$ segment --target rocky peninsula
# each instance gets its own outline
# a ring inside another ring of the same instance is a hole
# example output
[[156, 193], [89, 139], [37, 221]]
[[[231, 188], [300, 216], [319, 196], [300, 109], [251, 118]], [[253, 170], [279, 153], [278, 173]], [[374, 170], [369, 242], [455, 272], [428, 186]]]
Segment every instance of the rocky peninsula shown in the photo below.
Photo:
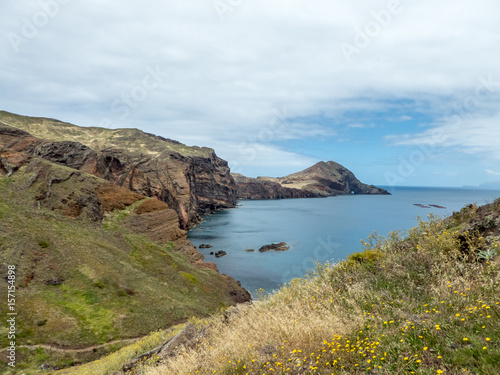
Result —
[[279, 178], [265, 177], [250, 178], [239, 174], [232, 174], [236, 182], [237, 188], [237, 196], [241, 199], [277, 199], [300, 198], [323, 197], [351, 194], [382, 194], [389, 195], [389, 192], [373, 185], [368, 185], [360, 182], [352, 172], [343, 166], [332, 161], [320, 162], [309, 168], [303, 171]]

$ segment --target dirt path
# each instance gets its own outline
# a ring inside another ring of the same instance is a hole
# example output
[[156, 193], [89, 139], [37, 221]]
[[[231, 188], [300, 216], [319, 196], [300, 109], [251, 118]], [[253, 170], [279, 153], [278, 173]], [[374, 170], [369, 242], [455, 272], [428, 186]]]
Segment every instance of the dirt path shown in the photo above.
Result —
[[[16, 348], [20, 348], [32, 350], [40, 349], [44, 349], [50, 351], [58, 352], [63, 353], [82, 353], [95, 350], [102, 348], [107, 347], [114, 344], [131, 344], [138, 341], [144, 337], [140, 337], [138, 338], [128, 339], [111, 341], [111, 342], [105, 344], [83, 348], [81, 349], [60, 348], [55, 346], [40, 344], [42, 345], [24, 345], [16, 346]], [[8, 348], [0, 348], [0, 353], [8, 350]]]

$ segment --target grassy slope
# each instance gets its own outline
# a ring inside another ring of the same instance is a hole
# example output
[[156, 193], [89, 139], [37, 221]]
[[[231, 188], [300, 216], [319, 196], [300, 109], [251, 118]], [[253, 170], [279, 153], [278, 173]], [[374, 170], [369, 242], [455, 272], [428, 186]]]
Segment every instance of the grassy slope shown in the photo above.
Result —
[[319, 266], [308, 278], [297, 279], [252, 306], [240, 307], [229, 321], [220, 314], [205, 322], [211, 329], [201, 347], [158, 367], [145, 367], [141, 373], [149, 375], [178, 374], [464, 374], [498, 374], [500, 359], [500, 259], [498, 248], [500, 229], [500, 201], [497, 201], [482, 218], [481, 228], [494, 228], [493, 232], [484, 237], [478, 232], [467, 230], [468, 222], [480, 216], [475, 206], [466, 208], [452, 220], [443, 221], [432, 217], [404, 236], [394, 233], [383, 240], [372, 236], [365, 243], [365, 250], [336, 265]]
[[[24, 167], [11, 177], [0, 176], [0, 236], [1, 274], [6, 275], [6, 265], [17, 265], [17, 293], [16, 306], [18, 313], [17, 345], [47, 344], [76, 348], [102, 344], [113, 340], [141, 336], [160, 328], [165, 328], [194, 316], [205, 316], [230, 303], [226, 281], [214, 271], [196, 268], [184, 255], [172, 250], [172, 246], [153, 243], [144, 236], [132, 233], [121, 224], [126, 217], [132, 214], [133, 206], [108, 216], [102, 224], [83, 219], [66, 218], [57, 211], [35, 207], [34, 198], [42, 189], [40, 181], [26, 190], [21, 189], [31, 175]], [[56, 366], [75, 362], [75, 356], [52, 357], [52, 361], [47, 359], [47, 353], [19, 350], [18, 369], [47, 362]], [[52, 185], [52, 199], [57, 200], [58, 192], [62, 194], [91, 190], [102, 181], [92, 176], [83, 174], [83, 178]], [[46, 162], [40, 162], [50, 168], [51, 176], [68, 174], [71, 169]], [[7, 347], [6, 327], [4, 323], [0, 327], [0, 347]], [[47, 285], [46, 281], [55, 278], [66, 280], [60, 286]], [[5, 316], [7, 304], [0, 304], [0, 315]], [[6, 283], [1, 283], [0, 293], [6, 296]], [[6, 368], [0, 355], [0, 374]], [[91, 359], [104, 353], [99, 352], [83, 360]]]
[[149, 135], [137, 129], [111, 129], [95, 127], [81, 127], [53, 119], [34, 117], [22, 116], [3, 111], [0, 111], [0, 122], [26, 131], [39, 138], [57, 141], [63, 141], [68, 140], [82, 143], [96, 150], [100, 150], [110, 148], [121, 148], [126, 149], [128, 153], [135, 154], [146, 154], [155, 156], [164, 151], [173, 151], [185, 156], [197, 156], [208, 157], [213, 153], [213, 149], [202, 147], [191, 147], [175, 142], [164, 141], [160, 137]]
[[[115, 352], [103, 358], [83, 365], [62, 370], [56, 372], [57, 375], [86, 375], [111, 374], [114, 372], [122, 370], [124, 363], [163, 344], [169, 339], [180, 333], [185, 324], [181, 324], [164, 331], [160, 331], [154, 332], [131, 345], [126, 346]], [[153, 362], [154, 358], [150, 361]]]

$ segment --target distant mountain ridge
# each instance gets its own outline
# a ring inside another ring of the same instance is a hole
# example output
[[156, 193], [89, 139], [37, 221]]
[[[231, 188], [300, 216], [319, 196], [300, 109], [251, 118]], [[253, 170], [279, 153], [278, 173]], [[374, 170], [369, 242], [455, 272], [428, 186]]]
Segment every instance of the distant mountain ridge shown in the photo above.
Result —
[[247, 199], [276, 199], [297, 198], [324, 197], [351, 194], [380, 194], [389, 195], [389, 192], [373, 185], [368, 185], [359, 181], [352, 172], [343, 166], [333, 161], [324, 162], [322, 161], [302, 171], [281, 178], [263, 177], [251, 178], [238, 174], [232, 173], [238, 188], [238, 198]]

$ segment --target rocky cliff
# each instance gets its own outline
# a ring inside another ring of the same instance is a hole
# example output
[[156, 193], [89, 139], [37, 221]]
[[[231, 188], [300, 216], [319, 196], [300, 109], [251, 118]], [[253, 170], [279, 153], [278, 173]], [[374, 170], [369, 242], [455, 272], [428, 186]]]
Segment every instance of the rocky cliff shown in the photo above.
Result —
[[[70, 348], [80, 348], [140, 336], [185, 320], [192, 316], [207, 316], [221, 307], [250, 300], [250, 295], [233, 279], [216, 271], [215, 264], [203, 262], [203, 257], [188, 241], [186, 231], [180, 228], [178, 214], [166, 203], [155, 197], [151, 198], [85, 172], [86, 169], [104, 162], [101, 154], [77, 142], [53, 142], [37, 138], [25, 131], [0, 124], [0, 273], [7, 275], [6, 265], [16, 266], [16, 308], [19, 313], [18, 345], [39, 344]], [[5, 305], [0, 308], [0, 313], [7, 314]], [[9, 346], [3, 337], [1, 347]]]
[[21, 116], [0, 111], [0, 124], [7, 125], [27, 132], [34, 137], [42, 140], [29, 150], [36, 156], [41, 157], [47, 160], [92, 174], [142, 195], [158, 198], [176, 211], [182, 228], [186, 229], [200, 220], [200, 215], [219, 209], [234, 207], [236, 203], [236, 187], [228, 166], [227, 162], [219, 158], [212, 149], [186, 146], [178, 142], [134, 129], [123, 129], [85, 128], [51, 119]]
[[[113, 182], [112, 174], [120, 170], [117, 160], [108, 160], [101, 154], [80, 143], [68, 141], [52, 142], [39, 139], [24, 131], [13, 127], [0, 124], [0, 174], [9, 177], [15, 174], [20, 168], [25, 167], [25, 173], [31, 174], [23, 189], [38, 186], [37, 194], [33, 199], [40, 209], [44, 207], [52, 211], [57, 211], [67, 217], [77, 218], [81, 216], [96, 222], [102, 222], [104, 213], [123, 209], [152, 195], [155, 199], [139, 208], [141, 215], [134, 216], [129, 226], [131, 230], [148, 235], [154, 241], [171, 242], [176, 250], [185, 253], [194, 261], [202, 262], [203, 257], [187, 239], [187, 231], [180, 228], [178, 212], [153, 194], [144, 195], [134, 191], [141, 191], [141, 188], [127, 189], [118, 185], [95, 178], [91, 179], [87, 174], [102, 175]], [[85, 181], [86, 188], [82, 190], [54, 193], [59, 183], [68, 181], [78, 187], [81, 181]], [[51, 163], [67, 167], [67, 169], [48, 168]], [[215, 269], [215, 265], [210, 264], [206, 266]], [[43, 164], [42, 160], [50, 162]]]
[[327, 162], [320, 162], [305, 170], [285, 177], [279, 178], [266, 177], [250, 178], [237, 174], [233, 174], [238, 190], [238, 197], [244, 199], [271, 199], [294, 198], [323, 197], [340, 195], [345, 194], [390, 194], [386, 190], [360, 182], [350, 170], [335, 162], [331, 161]]

